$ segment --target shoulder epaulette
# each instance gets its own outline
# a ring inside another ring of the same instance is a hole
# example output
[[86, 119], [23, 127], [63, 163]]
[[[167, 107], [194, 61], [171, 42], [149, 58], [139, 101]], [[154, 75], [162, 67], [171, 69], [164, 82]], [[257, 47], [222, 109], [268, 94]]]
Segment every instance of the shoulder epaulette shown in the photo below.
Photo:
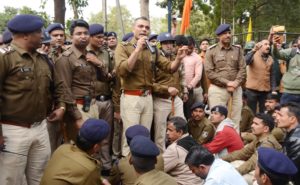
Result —
[[211, 49], [216, 47], [218, 45], [216, 44], [215, 44], [211, 46], [207, 49]]
[[125, 46], [130, 44], [130, 42], [124, 41], [122, 41], [121, 44]]
[[236, 47], [240, 49], [243, 48], [239, 45], [232, 44], [232, 46]]
[[3, 54], [7, 54], [15, 50], [10, 46], [5, 46], [7, 47], [0, 48], [0, 53]]
[[62, 54], [64, 56], [70, 56], [70, 55], [73, 51], [70, 49], [65, 50]]

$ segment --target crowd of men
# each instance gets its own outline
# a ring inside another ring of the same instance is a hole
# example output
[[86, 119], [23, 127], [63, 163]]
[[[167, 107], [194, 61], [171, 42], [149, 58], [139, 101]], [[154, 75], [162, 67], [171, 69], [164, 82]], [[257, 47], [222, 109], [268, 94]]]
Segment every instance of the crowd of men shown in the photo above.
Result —
[[22, 14], [16, 16], [7, 23], [7, 29], [2, 35], [0, 54], [0, 185], [68, 185], [97, 185], [101, 184], [146, 185], [188, 185], [192, 184], [219, 185], [227, 184], [236, 185], [250, 184], [271, 185], [300, 184], [300, 39], [296, 39], [295, 46], [285, 48], [279, 35], [271, 28], [269, 37], [257, 43], [250, 42], [244, 47], [233, 45], [230, 25], [222, 24], [216, 29], [217, 43], [209, 47], [210, 39], [202, 39], [198, 44], [192, 36], [176, 35], [166, 32], [151, 35], [150, 21], [143, 16], [134, 20], [131, 33], [126, 34], [120, 43], [116, 32], [106, 32], [101, 24], [89, 24], [81, 19], [71, 21], [68, 40], [65, 28], [61, 23], [53, 23], [44, 28], [44, 20], [36, 15]]

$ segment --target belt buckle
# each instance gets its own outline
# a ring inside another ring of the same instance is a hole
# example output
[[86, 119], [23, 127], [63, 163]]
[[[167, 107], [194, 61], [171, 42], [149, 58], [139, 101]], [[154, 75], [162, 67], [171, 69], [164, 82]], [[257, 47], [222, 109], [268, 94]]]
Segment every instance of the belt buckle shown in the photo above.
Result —
[[151, 90], [146, 90], [148, 89], [144, 90], [146, 89], [142, 90], [142, 95], [140, 95], [144, 97], [148, 95], [149, 95], [150, 91]]

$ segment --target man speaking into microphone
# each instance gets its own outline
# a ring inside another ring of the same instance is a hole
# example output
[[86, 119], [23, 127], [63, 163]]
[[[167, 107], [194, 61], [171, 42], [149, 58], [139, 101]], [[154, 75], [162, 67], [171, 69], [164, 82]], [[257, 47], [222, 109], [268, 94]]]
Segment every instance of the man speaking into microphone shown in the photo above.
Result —
[[[185, 46], [179, 49], [174, 62], [170, 62], [165, 58], [150, 52], [150, 50], [146, 43], [150, 32], [150, 21], [145, 17], [140, 17], [135, 19], [132, 30], [134, 34], [133, 38], [128, 42], [123, 42], [117, 46], [115, 54], [117, 73], [119, 73], [121, 80], [121, 85], [122, 93], [120, 103], [120, 111], [123, 122], [122, 151], [122, 155], [125, 156], [129, 153], [129, 149], [125, 139], [125, 132], [127, 128], [135, 124], [141, 124], [150, 130], [153, 117], [153, 109], [152, 90], [153, 80], [155, 73], [155, 68], [156, 67], [166, 73], [174, 73], [180, 66], [182, 58], [186, 56], [187, 47]], [[151, 64], [155, 63], [155, 67]]]

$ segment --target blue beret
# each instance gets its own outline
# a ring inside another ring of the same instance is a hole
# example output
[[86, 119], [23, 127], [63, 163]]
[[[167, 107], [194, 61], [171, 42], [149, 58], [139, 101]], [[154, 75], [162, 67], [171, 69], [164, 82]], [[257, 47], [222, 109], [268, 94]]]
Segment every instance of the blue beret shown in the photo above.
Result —
[[158, 35], [156, 34], [150, 34], [149, 38], [147, 39], [150, 41], [154, 39], [157, 39]]
[[131, 32], [126, 34], [125, 34], [122, 39], [123, 42], [129, 41], [129, 39], [130, 39], [134, 36], [133, 32]]
[[114, 36], [112, 37], [117, 37], [117, 34], [114, 32], [108, 32], [107, 35], [107, 37]]
[[150, 138], [150, 134], [149, 130], [145, 127], [141, 125], [134, 125], [128, 128], [127, 129], [125, 133], [126, 138], [127, 140], [127, 142], [129, 145], [132, 139], [133, 138], [138, 135], [144, 136]]
[[196, 102], [191, 106], [190, 110], [192, 110], [192, 111], [197, 108], [200, 108], [204, 110], [205, 108], [205, 104], [204, 104], [201, 102]]
[[109, 135], [110, 131], [110, 127], [108, 123], [104, 120], [100, 119], [87, 119], [82, 126], [79, 131], [79, 135], [92, 144], [95, 144], [100, 142]]
[[44, 24], [44, 23], [43, 19], [38, 16], [27, 14], [19, 14], [21, 15], [17, 15], [7, 23], [7, 25], [8, 29], [12, 32], [23, 33], [28, 33], [33, 32], [42, 28]]
[[211, 112], [218, 112], [225, 116], [226, 117], [227, 117], [228, 111], [226, 107], [219, 105], [216, 106], [211, 109]]
[[104, 27], [100, 24], [91, 24], [89, 28], [89, 32], [91, 36], [99, 34], [104, 34]]
[[175, 39], [174, 38], [170, 33], [167, 32], [159, 34], [157, 38], [159, 42], [170, 41], [174, 41], [175, 43]]
[[50, 33], [55, 30], [63, 30], [63, 32], [65, 28], [64, 27], [61, 23], [53, 23], [49, 25], [46, 29], [46, 32], [47, 30], [49, 34]]
[[215, 32], [216, 35], [219, 35], [227, 31], [228, 31], [232, 30], [230, 29], [230, 25], [228, 24], [222, 24], [220, 25], [219, 25]]
[[12, 40], [12, 34], [9, 30], [5, 30], [2, 35], [3, 43], [6, 44], [10, 43]]
[[260, 167], [269, 174], [274, 175], [280, 177], [287, 178], [292, 176], [296, 174], [298, 170], [294, 163], [285, 155], [282, 153], [277, 151], [272, 148], [269, 148], [261, 147], [259, 148], [258, 149], [258, 166]]
[[160, 152], [158, 148], [150, 139], [150, 138], [143, 136], [138, 135], [133, 138], [130, 143], [130, 150], [132, 155], [137, 157], [146, 158], [152, 158], [158, 156]]

